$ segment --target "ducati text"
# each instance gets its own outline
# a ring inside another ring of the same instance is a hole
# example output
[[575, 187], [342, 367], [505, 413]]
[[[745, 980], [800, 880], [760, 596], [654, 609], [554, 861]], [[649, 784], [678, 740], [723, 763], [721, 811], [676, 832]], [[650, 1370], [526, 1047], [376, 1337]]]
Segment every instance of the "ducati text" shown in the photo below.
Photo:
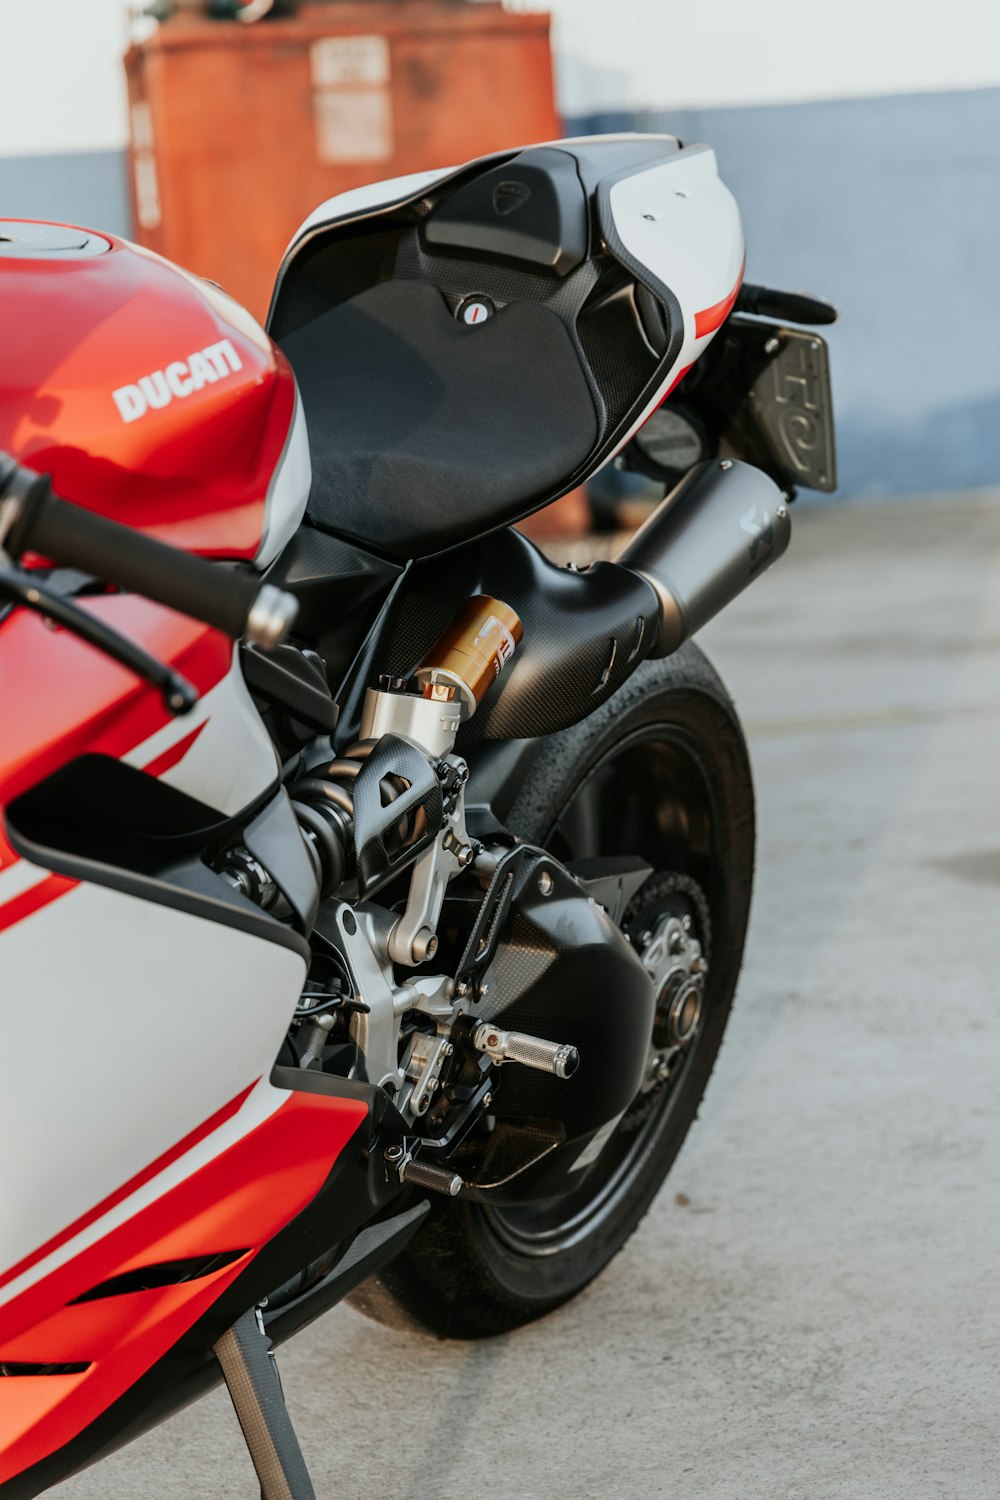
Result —
[[167, 364], [164, 368], [143, 376], [134, 384], [127, 384], [113, 391], [112, 395], [122, 420], [127, 423], [138, 419], [150, 411], [165, 407], [176, 398], [185, 398], [204, 387], [239, 371], [243, 367], [240, 357], [230, 339], [223, 339], [210, 346]]

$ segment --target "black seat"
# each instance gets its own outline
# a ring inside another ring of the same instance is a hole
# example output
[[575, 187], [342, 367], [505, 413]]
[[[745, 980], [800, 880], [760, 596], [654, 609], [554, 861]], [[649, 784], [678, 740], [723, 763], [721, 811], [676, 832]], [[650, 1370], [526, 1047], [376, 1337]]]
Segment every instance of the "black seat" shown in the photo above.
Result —
[[298, 379], [308, 424], [314, 475], [308, 513], [315, 524], [392, 557], [406, 559], [429, 555], [526, 514], [540, 497], [559, 490], [591, 453], [599, 433], [593, 398], [570, 334], [560, 317], [540, 304], [518, 303], [503, 307], [477, 327], [456, 319], [437, 287], [405, 278], [377, 285], [320, 315], [280, 340]]

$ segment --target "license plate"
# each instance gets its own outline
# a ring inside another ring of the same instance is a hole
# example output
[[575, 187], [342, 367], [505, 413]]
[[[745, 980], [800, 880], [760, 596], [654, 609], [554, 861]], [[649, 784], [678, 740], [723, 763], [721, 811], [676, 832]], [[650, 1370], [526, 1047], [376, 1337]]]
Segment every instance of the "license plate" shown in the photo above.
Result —
[[752, 375], [746, 394], [739, 426], [753, 426], [756, 437], [766, 445], [771, 462], [765, 466], [772, 472], [778, 470], [792, 485], [831, 493], [837, 486], [834, 426], [827, 342], [815, 334], [756, 319], [732, 317], [728, 327], [739, 340]]

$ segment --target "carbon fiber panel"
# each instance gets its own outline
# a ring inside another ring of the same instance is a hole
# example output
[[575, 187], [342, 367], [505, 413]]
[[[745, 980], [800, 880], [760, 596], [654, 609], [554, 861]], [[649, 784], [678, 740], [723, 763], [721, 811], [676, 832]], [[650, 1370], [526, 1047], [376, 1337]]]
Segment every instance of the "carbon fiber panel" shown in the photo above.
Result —
[[577, 330], [577, 318], [608, 260], [605, 256], [587, 260], [565, 278], [523, 270], [503, 262], [482, 257], [460, 256], [426, 251], [417, 229], [400, 239], [396, 262], [396, 277], [432, 283], [440, 289], [453, 312], [471, 294], [485, 295], [499, 307], [520, 302], [544, 305], [563, 320], [571, 337], [599, 416], [599, 439], [603, 434], [608, 421], [602, 386], [592, 370]]
[[[642, 1079], [656, 1006], [651, 981], [620, 931], [560, 864], [533, 850], [519, 872], [519, 886], [505, 932], [488, 972], [487, 1003], [478, 1002], [475, 1013], [501, 1026], [579, 1049], [580, 1068], [568, 1079], [513, 1065], [501, 1067], [493, 1110], [503, 1120], [557, 1120], [564, 1126], [568, 1140], [585, 1136], [615, 1116], [630, 1103]], [[550, 879], [540, 883], [539, 874], [544, 870]]]
[[513, 662], [487, 693], [475, 717], [461, 729], [458, 748], [484, 740], [528, 738], [552, 733], [578, 722], [605, 701], [626, 679], [654, 645], [660, 614], [653, 589], [636, 575], [611, 563], [599, 563], [581, 572], [555, 566], [517, 531], [506, 530], [451, 554], [413, 567], [394, 599], [344, 709], [345, 724], [351, 724], [360, 692], [382, 673], [408, 677], [471, 594], [483, 593], [501, 599], [519, 613], [525, 636]]

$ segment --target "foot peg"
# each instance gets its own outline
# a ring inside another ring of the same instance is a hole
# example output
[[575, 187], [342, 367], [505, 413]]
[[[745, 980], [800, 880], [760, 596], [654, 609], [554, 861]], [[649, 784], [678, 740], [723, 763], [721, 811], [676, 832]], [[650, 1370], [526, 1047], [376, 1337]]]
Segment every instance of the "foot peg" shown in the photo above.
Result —
[[315, 1493], [285, 1402], [270, 1340], [265, 1332], [260, 1311], [253, 1309], [242, 1316], [214, 1346], [260, 1485], [262, 1500], [316, 1500]]
[[456, 1196], [461, 1190], [463, 1183], [461, 1176], [434, 1164], [409, 1158], [403, 1164], [400, 1170], [400, 1179], [407, 1184], [438, 1192], [450, 1197]]
[[520, 1032], [502, 1030], [488, 1023], [482, 1023], [476, 1029], [472, 1036], [473, 1045], [480, 1051], [488, 1054], [494, 1063], [513, 1062], [566, 1079], [576, 1072], [580, 1062], [578, 1050], [571, 1045], [555, 1043]]
[[460, 1192], [464, 1184], [459, 1175], [434, 1163], [422, 1161], [413, 1157], [403, 1146], [397, 1144], [386, 1148], [384, 1155], [387, 1166], [398, 1174], [399, 1180], [408, 1185], [454, 1197]]

